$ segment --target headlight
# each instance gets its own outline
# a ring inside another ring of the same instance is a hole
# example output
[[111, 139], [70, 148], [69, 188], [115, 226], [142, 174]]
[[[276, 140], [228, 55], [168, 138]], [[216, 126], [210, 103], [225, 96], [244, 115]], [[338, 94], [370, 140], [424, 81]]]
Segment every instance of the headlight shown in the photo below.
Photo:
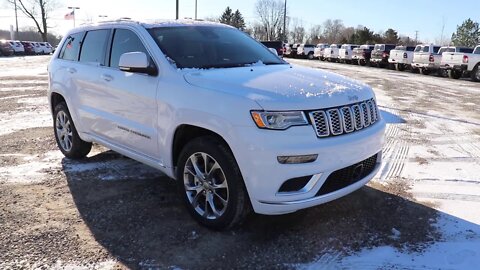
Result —
[[281, 130], [285, 130], [292, 126], [297, 126], [308, 125], [308, 122], [305, 115], [302, 111], [282, 112], [272, 112], [252, 111], [251, 114], [254, 121], [259, 128]]

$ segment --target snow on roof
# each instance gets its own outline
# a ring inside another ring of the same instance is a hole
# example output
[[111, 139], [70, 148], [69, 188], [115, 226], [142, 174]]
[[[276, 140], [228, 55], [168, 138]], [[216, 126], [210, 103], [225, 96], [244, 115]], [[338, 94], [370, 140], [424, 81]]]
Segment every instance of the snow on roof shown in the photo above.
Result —
[[227, 25], [215, 22], [199, 20], [187, 19], [181, 19], [177, 20], [169, 19], [157, 19], [145, 20], [139, 21], [128, 18], [122, 18], [115, 20], [111, 20], [99, 22], [98, 24], [108, 24], [123, 23], [140, 24], [146, 28], [162, 27], [183, 26], [193, 26], [191, 25], [200, 26], [217, 26], [232, 27]]

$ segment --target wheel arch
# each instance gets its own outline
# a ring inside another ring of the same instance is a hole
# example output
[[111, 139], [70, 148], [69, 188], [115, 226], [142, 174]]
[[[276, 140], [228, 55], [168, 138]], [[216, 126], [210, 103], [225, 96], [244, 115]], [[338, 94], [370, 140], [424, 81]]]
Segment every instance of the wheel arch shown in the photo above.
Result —
[[230, 146], [223, 136], [216, 132], [210, 129], [194, 125], [186, 124], [180, 124], [175, 130], [172, 143], [171, 150], [171, 155], [172, 167], [175, 168], [178, 163], [178, 159], [182, 150], [187, 143], [192, 140], [196, 138], [205, 136], [209, 136], [213, 137], [217, 139], [226, 146], [233, 156], [233, 152]]

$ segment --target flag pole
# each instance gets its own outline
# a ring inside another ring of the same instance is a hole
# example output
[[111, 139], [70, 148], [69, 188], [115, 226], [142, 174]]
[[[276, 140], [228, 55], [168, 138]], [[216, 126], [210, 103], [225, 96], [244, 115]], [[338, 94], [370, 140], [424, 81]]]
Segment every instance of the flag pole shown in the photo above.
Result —
[[72, 9], [73, 14], [73, 18], [74, 28], [76, 27], [76, 21], [75, 10], [80, 9], [80, 7], [68, 7], [68, 9]]

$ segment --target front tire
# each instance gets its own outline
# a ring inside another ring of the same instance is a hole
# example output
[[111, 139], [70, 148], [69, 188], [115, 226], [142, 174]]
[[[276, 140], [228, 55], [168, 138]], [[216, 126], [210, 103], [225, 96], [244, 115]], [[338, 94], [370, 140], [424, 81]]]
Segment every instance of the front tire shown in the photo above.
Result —
[[186, 207], [193, 218], [203, 225], [211, 229], [220, 230], [234, 227], [241, 224], [251, 209], [249, 200], [239, 168], [232, 154], [226, 145], [213, 137], [207, 136], [195, 139], [188, 143], [181, 152], [178, 163], [176, 174], [179, 190]]
[[54, 128], [55, 138], [58, 146], [62, 153], [67, 157], [73, 159], [80, 159], [85, 157], [90, 151], [92, 147], [92, 143], [83, 141], [79, 136], [70, 114], [67, 106], [65, 102], [62, 102], [55, 106], [53, 117], [54, 121]]

